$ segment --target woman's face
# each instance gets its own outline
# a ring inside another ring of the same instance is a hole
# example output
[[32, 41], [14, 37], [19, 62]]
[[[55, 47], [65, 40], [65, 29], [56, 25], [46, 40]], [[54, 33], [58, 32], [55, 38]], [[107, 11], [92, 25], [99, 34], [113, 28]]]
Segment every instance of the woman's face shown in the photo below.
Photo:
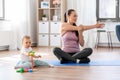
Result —
[[78, 17], [76, 12], [74, 11], [72, 11], [70, 15], [69, 14], [67, 18], [70, 24], [71, 23], [76, 23], [77, 19], [77, 17]]

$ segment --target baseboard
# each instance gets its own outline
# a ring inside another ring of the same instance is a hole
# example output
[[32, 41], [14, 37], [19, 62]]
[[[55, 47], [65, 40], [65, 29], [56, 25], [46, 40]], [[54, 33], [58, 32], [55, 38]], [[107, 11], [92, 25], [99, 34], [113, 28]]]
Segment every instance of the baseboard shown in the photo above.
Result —
[[[108, 47], [108, 43], [99, 43], [100, 44], [97, 46], [103, 47], [101, 46], [105, 47]], [[115, 47], [120, 47], [120, 43], [113, 43], [112, 46]]]
[[30, 46], [35, 47], [37, 46], [37, 43], [31, 43], [33, 44]]
[[9, 50], [9, 45], [3, 45], [5, 46], [0, 46], [0, 50]]
[[[0, 46], [0, 50], [9, 50], [9, 45], [3, 45], [5, 46]], [[37, 43], [32, 43], [32, 47], [36, 47], [37, 45]]]

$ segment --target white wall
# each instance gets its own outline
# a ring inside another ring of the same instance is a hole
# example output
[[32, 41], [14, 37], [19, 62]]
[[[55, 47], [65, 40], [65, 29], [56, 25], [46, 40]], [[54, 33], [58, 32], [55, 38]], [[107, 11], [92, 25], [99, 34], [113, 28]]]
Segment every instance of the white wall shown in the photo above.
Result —
[[79, 0], [67, 0], [67, 9], [77, 9], [77, 1]]
[[30, 0], [30, 33], [29, 33], [31, 36], [32, 37], [32, 41], [33, 43], [37, 43], [37, 0]]
[[[19, 6], [21, 5], [16, 5], [20, 3], [19, 2], [15, 0], [5, 0], [7, 1], [6, 4], [6, 14], [7, 16], [5, 20], [1, 21], [0, 22], [0, 30], [5, 30], [5, 31], [9, 29], [9, 31], [11, 31], [12, 36], [10, 40], [12, 39], [14, 41], [10, 41], [13, 42], [8, 44], [12, 44], [10, 46], [14, 49], [18, 47], [19, 48], [21, 48], [21, 40], [22, 36], [26, 34], [31, 36], [32, 40], [33, 43], [37, 43], [37, 34], [36, 36], [37, 32], [37, 18], [36, 20], [37, 14], [37, 0], [28, 0], [29, 4], [26, 3], [27, 1], [24, 2], [24, 0], [21, 1], [21, 3], [27, 4], [22, 7]], [[15, 6], [20, 7], [20, 9], [21, 9], [23, 10], [19, 10], [18, 7], [16, 10]], [[12, 2], [18, 3], [15, 5], [10, 5], [15, 3], [13, 3]], [[17, 15], [15, 18], [14, 15], [17, 14]], [[5, 40], [7, 44], [9, 42]], [[3, 39], [7, 39], [3, 37], [2, 41]], [[0, 45], [0, 46], [4, 46], [2, 45]], [[29, 8], [24, 8], [27, 7]], [[19, 12], [22, 11], [21, 13]], [[21, 19], [21, 23], [20, 21]], [[26, 12], [23, 12], [24, 11]]]
[[[32, 37], [32, 41], [33, 43], [37, 43], [37, 38], [36, 40], [37, 36], [36, 34], [37, 34], [36, 30], [37, 32], [37, 0], [30, 0], [29, 4], [31, 5], [26, 4], [28, 5], [26, 6], [31, 8], [29, 9], [30, 8], [25, 8], [29, 10], [26, 11], [28, 16], [29, 16], [27, 19], [29, 21], [26, 21], [20, 24], [16, 24], [18, 23], [14, 24], [14, 23], [10, 24], [11, 22], [12, 21], [8, 19], [13, 19], [14, 20], [14, 18], [11, 17], [15, 15], [13, 14], [16, 14], [16, 10], [15, 13], [11, 12], [11, 13], [8, 11], [9, 6], [8, 7], [7, 5], [9, 5], [9, 1], [10, 0], [5, 0], [7, 1], [6, 4], [7, 9], [6, 14], [7, 12], [7, 20], [1, 21], [0, 22], [0, 31], [1, 29], [4, 30], [9, 30], [7, 29], [12, 30], [16, 31], [15, 32], [12, 36], [15, 36], [16, 33], [17, 36], [12, 39], [16, 40], [14, 39], [18, 38], [16, 41], [18, 45], [15, 45], [13, 44], [12, 47], [14, 48], [17, 46], [20, 48], [21, 40], [20, 39], [21, 35], [26, 34], [30, 35]], [[10, 6], [12, 12], [12, 8], [15, 6]], [[27, 16], [23, 16], [21, 17], [26, 18]], [[13, 15], [8, 17], [8, 15], [9, 15], [12, 14]], [[21, 13], [24, 14], [24, 12]], [[4, 33], [3, 36], [5, 36]], [[0, 45], [0, 46], [4, 46], [2, 45]], [[17, 4], [16, 6], [18, 7]], [[15, 0], [11, 0], [13, 1]], [[15, 19], [16, 20], [16, 17]], [[19, 18], [18, 19], [19, 21]], [[14, 45], [14, 47], [13, 46]]]

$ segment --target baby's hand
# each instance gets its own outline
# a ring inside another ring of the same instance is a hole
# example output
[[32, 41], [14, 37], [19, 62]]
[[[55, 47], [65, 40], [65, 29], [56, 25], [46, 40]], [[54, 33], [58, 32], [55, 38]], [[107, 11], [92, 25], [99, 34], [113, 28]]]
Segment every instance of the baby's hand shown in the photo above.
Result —
[[40, 58], [43, 56], [39, 55], [37, 56]]
[[35, 58], [41, 58], [41, 56], [39, 55], [35, 56], [33, 57]]

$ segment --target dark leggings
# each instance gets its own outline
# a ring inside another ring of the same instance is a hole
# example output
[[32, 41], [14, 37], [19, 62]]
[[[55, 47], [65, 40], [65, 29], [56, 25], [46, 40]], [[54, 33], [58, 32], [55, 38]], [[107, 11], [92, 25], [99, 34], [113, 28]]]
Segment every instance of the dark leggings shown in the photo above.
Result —
[[90, 48], [86, 48], [79, 52], [75, 53], [67, 53], [60, 49], [61, 48], [55, 47], [53, 50], [54, 55], [60, 60], [61, 58], [65, 60], [70, 61], [76, 62], [76, 59], [81, 59], [86, 58], [92, 54], [93, 50]]

